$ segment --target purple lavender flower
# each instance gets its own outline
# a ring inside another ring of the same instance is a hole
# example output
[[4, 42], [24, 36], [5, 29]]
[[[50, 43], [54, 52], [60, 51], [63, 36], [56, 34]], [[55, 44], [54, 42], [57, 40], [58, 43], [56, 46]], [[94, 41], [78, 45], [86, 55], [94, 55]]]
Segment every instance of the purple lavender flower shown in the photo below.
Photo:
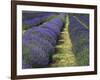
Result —
[[55, 18], [49, 22], [52, 24], [54, 24], [58, 26], [58, 27], [62, 27], [63, 25], [63, 23], [60, 18]]
[[88, 55], [89, 57], [89, 29], [85, 28], [76, 18], [71, 15], [70, 14], [69, 20], [70, 24], [69, 22], [69, 32], [73, 46], [73, 49], [75, 53], [77, 62], [80, 64], [78, 65], [88, 65], [89, 59]]
[[[30, 63], [26, 63], [27, 65], [31, 65], [32, 66], [27, 66], [25, 65], [25, 68], [40, 67], [46, 67], [48, 65], [49, 61], [49, 54], [48, 54], [43, 50], [41, 50], [43, 49], [37, 46], [36, 47], [32, 47], [31, 43], [27, 45], [23, 45], [23, 48], [28, 49], [29, 49], [29, 52], [26, 53], [28, 58], [29, 59], [28, 62]], [[23, 52], [23, 56], [26, 56], [24, 55], [25, 53], [24, 54]], [[23, 59], [23, 61], [24, 61], [24, 60]], [[24, 66], [24, 65], [23, 64], [23, 66]]]
[[76, 17], [80, 19], [78, 20], [80, 20], [88, 26], [89, 26], [89, 14], [76, 14]]
[[[54, 18], [49, 21], [44, 23], [39, 26], [35, 27], [37, 26], [33, 26], [33, 24], [37, 24], [39, 19], [41, 18], [41, 20], [39, 21], [45, 20], [43, 19], [49, 16], [43, 16], [42, 18], [42, 16], [38, 18], [34, 19], [36, 18], [29, 20], [27, 20], [24, 24], [32, 25], [32, 28], [31, 28], [27, 30], [26, 31], [23, 35], [22, 38], [23, 52], [22, 56], [23, 54], [23, 58], [22, 58], [25, 63], [27, 69], [27, 67], [28, 67], [32, 68], [30, 67], [47, 67], [48, 65], [52, 60], [52, 56], [55, 51], [55, 48], [54, 48], [56, 44], [57, 40], [58, 35], [59, 36], [61, 28], [63, 28], [64, 23], [65, 22], [61, 20], [65, 18], [65, 15], [58, 15], [58, 17], [56, 18]], [[31, 65], [32, 66], [27, 66], [27, 65]], [[23, 65], [24, 67], [24, 64]]]
[[54, 33], [58, 36], [60, 34], [60, 30], [59, 26], [53, 24], [49, 22], [47, 23], [46, 23], [42, 25], [40, 25], [40, 27], [47, 28], [54, 32], [56, 32]]

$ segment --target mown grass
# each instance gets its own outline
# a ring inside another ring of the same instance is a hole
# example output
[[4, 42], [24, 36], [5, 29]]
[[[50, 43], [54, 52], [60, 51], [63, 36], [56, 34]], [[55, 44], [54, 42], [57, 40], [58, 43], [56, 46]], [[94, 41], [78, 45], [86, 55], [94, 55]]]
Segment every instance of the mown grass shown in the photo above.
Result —
[[76, 66], [77, 65], [75, 56], [73, 51], [72, 50], [72, 45], [68, 30], [69, 20], [68, 14], [66, 17], [66, 23], [63, 30], [62, 31], [59, 37], [59, 38], [56, 48], [56, 52], [53, 56], [53, 63], [49, 65], [51, 66], [49, 67], [61, 67], [72, 66]]

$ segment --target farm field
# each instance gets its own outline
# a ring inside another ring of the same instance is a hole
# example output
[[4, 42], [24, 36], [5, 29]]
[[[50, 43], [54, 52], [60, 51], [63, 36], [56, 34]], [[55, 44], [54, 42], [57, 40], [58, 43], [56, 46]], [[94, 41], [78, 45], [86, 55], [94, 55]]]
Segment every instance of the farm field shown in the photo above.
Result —
[[22, 16], [22, 69], [33, 68], [43, 68], [58, 67], [62, 67], [79, 66], [85, 66], [89, 65], [89, 14], [64, 13], [50, 12], [41, 12], [27, 11], [23, 11]]

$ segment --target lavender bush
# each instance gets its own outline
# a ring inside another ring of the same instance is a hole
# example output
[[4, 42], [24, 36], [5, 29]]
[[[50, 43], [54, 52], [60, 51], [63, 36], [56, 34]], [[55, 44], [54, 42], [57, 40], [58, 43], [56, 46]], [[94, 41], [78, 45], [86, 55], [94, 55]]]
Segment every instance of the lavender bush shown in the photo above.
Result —
[[76, 58], [79, 65], [89, 65], [89, 30], [82, 25], [76, 18], [71, 15], [69, 19], [70, 19], [69, 22], [69, 31], [70, 35], [73, 45], [73, 49], [75, 53]]
[[[52, 62], [52, 56], [55, 52], [55, 47], [57, 40], [58, 35], [59, 37], [60, 32], [64, 25], [64, 21], [62, 21], [62, 19], [64, 20], [65, 15], [60, 16], [62, 15], [60, 14], [61, 15], [56, 15], [58, 16], [54, 18], [47, 22], [45, 22], [42, 24], [36, 27], [32, 26], [33, 27], [27, 30], [26, 31], [23, 35], [22, 38], [23, 52], [22, 56], [23, 56], [22, 60], [23, 58], [23, 68], [27, 68], [38, 67], [48, 67], [48, 64]], [[30, 25], [32, 21], [33, 24], [33, 21], [31, 20], [30, 19], [29, 23]], [[26, 64], [26, 67], [25, 66]], [[30, 65], [32, 66], [29, 66]]]

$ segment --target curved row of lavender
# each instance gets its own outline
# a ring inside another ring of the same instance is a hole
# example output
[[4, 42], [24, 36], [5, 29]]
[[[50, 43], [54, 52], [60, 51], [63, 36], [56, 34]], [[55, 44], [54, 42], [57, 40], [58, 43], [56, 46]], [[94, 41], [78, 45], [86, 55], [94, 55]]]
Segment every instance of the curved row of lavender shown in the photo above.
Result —
[[33, 18], [40, 17], [52, 14], [57, 14], [59, 13], [51, 12], [45, 12], [35, 11], [37, 12], [31, 11], [22, 11], [22, 20], [28, 20]]
[[65, 15], [66, 14], [62, 13], [58, 15], [54, 18], [49, 21], [42, 24], [37, 27], [34, 27], [34, 26], [26, 31], [23, 35], [22, 40], [22, 45], [23, 50], [22, 50], [23, 52], [22, 57], [23, 55], [22, 60], [23, 58], [22, 63], [23, 63], [22, 66], [23, 69], [37, 67], [35, 68], [40, 67], [40, 68], [43, 67], [48, 67], [48, 64], [52, 62], [52, 55], [53, 55], [55, 51], [55, 47], [57, 40], [58, 37], [62, 28], [63, 28], [65, 21]]
[[[88, 29], [77, 20], [79, 18], [77, 16], [77, 19], [73, 16], [71, 15], [70, 14], [69, 21], [69, 31], [71, 39], [73, 46], [73, 50], [75, 53], [75, 57], [76, 55], [77, 62], [79, 66], [84, 66], [82, 65], [86, 66], [84, 65], [89, 65], [89, 29]], [[86, 18], [83, 18], [79, 17], [83, 20], [81, 21], [85, 21], [87, 18], [87, 20], [90, 18], [83, 16]], [[84, 24], [87, 24], [87, 23], [84, 22]], [[79, 15], [82, 16], [84, 15]], [[89, 22], [88, 24], [89, 25]]]
[[26, 12], [28, 13], [23, 13], [22, 19], [23, 17], [22, 22], [23, 26], [23, 30], [26, 30], [32, 27], [33, 26], [37, 26], [47, 21], [47, 19], [52, 18], [52, 16], [54, 16], [58, 14], [56, 13], [52, 13], [48, 12], [50, 13], [46, 12], [45, 13], [43, 12], [37, 13], [33, 12], [35, 13], [32, 13], [28, 12], [30, 13]]

